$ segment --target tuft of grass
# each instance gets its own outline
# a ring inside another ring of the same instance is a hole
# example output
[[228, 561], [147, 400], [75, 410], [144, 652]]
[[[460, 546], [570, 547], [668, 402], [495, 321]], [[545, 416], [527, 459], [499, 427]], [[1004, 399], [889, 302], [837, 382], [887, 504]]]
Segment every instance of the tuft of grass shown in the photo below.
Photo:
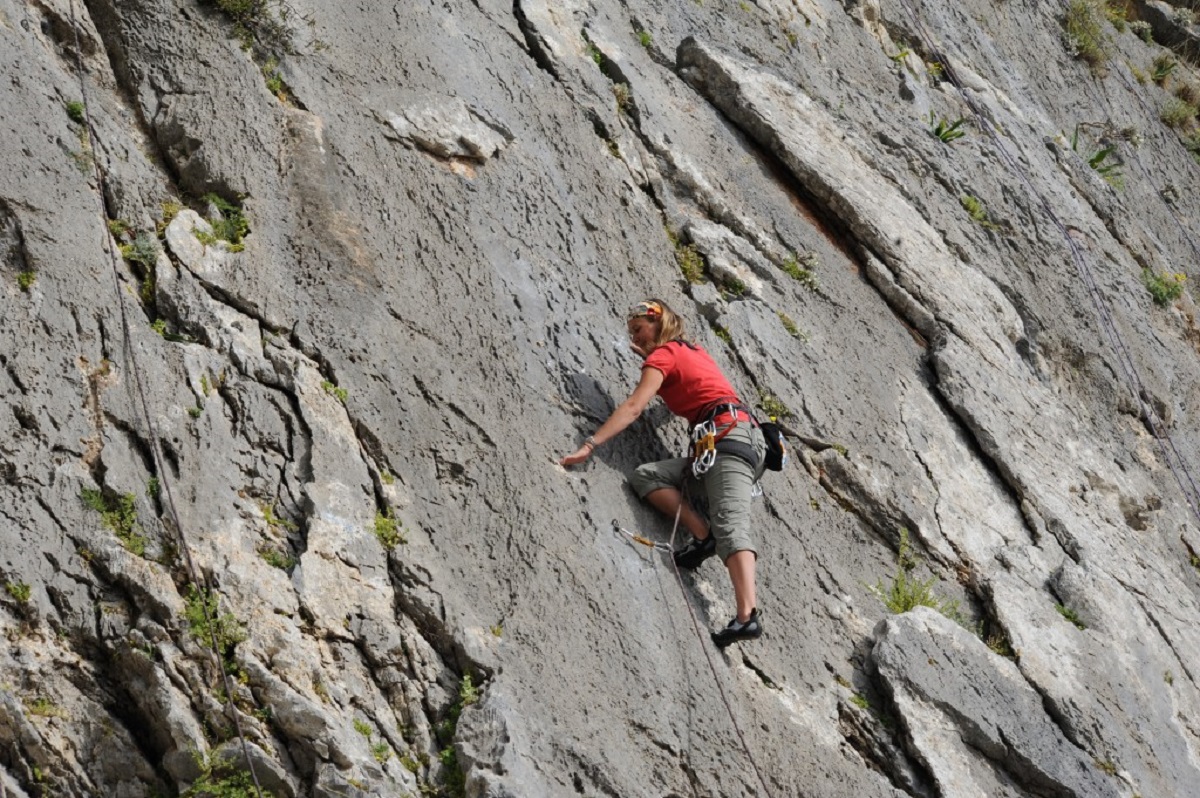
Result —
[[31, 588], [28, 584], [21, 582], [7, 582], [5, 586], [6, 592], [16, 601], [20, 604], [26, 604], [30, 601], [31, 595]]
[[279, 70], [279, 59], [271, 55], [261, 67], [261, 71], [267, 88], [280, 102], [286, 103], [288, 102], [285, 85], [281, 74]]
[[1180, 82], [1175, 86], [1174, 91], [1175, 96], [1189, 106], [1195, 108], [1200, 106], [1200, 84], [1190, 80], [1185, 80]]
[[212, 236], [229, 244], [228, 251], [237, 252], [244, 250], [243, 238], [249, 233], [249, 223], [240, 205], [228, 201], [213, 192], [202, 196], [202, 201], [216, 209], [218, 218], [209, 220], [212, 227]]
[[777, 315], [788, 334], [806, 343], [809, 338], [807, 334], [802, 331], [791, 317], [781, 311], [777, 311]]
[[710, 326], [716, 336], [719, 339], [728, 346], [733, 346], [733, 339], [728, 329], [716, 323], [712, 323]]
[[960, 202], [963, 208], [968, 214], [972, 220], [984, 227], [985, 229], [994, 230], [998, 227], [990, 218], [981, 200], [969, 194], [965, 194], [960, 197]]
[[1098, 0], [1070, 0], [1064, 20], [1064, 41], [1069, 53], [1087, 63], [1093, 73], [1099, 73], [1103, 71], [1110, 56], [1111, 43], [1104, 27], [1106, 16], [1102, 3]]
[[1118, 766], [1110, 760], [1101, 760], [1095, 757], [1094, 762], [1097, 768], [1109, 776], [1115, 776], [1118, 771]]
[[373, 758], [380, 764], [384, 764], [392, 755], [392, 750], [389, 744], [383, 740], [371, 744], [371, 750]]
[[677, 246], [675, 256], [681, 272], [688, 283], [696, 284], [704, 282], [704, 263], [703, 258], [694, 244]]
[[1153, 59], [1152, 65], [1151, 78], [1157, 84], [1162, 85], [1166, 80], [1178, 67], [1178, 60], [1169, 52], [1162, 52]]
[[787, 407], [785, 403], [776, 396], [760, 388], [759, 391], [759, 405], [767, 415], [773, 419], [792, 417], [793, 415], [792, 411]]
[[81, 490], [81, 498], [88, 507], [100, 513], [103, 524], [114, 533], [128, 551], [140, 557], [144, 556], [147, 540], [141, 533], [141, 528], [138, 522], [134, 494], [130, 493], [115, 495], [106, 495], [103, 491], [86, 487]]
[[285, 553], [270, 547], [265, 546], [258, 549], [259, 557], [273, 567], [285, 571], [290, 570], [297, 562], [296, 558], [289, 553]]
[[1059, 614], [1067, 620], [1074, 624], [1078, 629], [1083, 630], [1087, 628], [1086, 624], [1081, 620], [1077, 612], [1072, 608], [1060, 603], [1056, 603], [1055, 607]]
[[297, 524], [285, 518], [281, 518], [275, 515], [275, 511], [273, 505], [261, 504], [260, 509], [265, 520], [271, 530], [277, 534], [280, 528], [290, 531], [296, 531], [298, 528]]
[[[1108, 145], [1098, 150], [1088, 158], [1088, 165], [1094, 170], [1108, 183], [1116, 189], [1124, 188], [1124, 177], [1120, 169], [1121, 163], [1114, 156], [1115, 145]], [[1110, 157], [1114, 157], [1112, 162], [1106, 162]]]
[[962, 128], [966, 120], [961, 117], [951, 122], [944, 117], [936, 117], [934, 112], [930, 111], [928, 122], [930, 133], [945, 145], [965, 136], [967, 132]]
[[383, 511], [377, 511], [375, 518], [373, 530], [376, 537], [386, 550], [393, 550], [397, 545], [406, 544], [407, 540], [402, 531], [400, 522], [394, 516], [392, 510], [389, 506]]
[[1165, 273], [1157, 274], [1148, 268], [1144, 268], [1142, 274], [1142, 279], [1144, 284], [1154, 301], [1161, 306], [1167, 307], [1182, 296], [1186, 275], [1182, 273]]
[[372, 726], [364, 720], [357, 718], [353, 719], [353, 727], [358, 733], [368, 739], [372, 737], [374, 731]]
[[250, 773], [236, 768], [230, 764], [213, 760], [196, 753], [195, 758], [200, 770], [200, 776], [192, 783], [188, 789], [180, 793], [180, 798], [256, 798], [258, 792]]
[[851, 703], [863, 710], [870, 710], [870, 704], [868, 699], [860, 693], [854, 693], [850, 699]]
[[387, 470], [383, 470], [380, 474], [381, 481], [386, 485], [390, 486], [394, 484], [395, 480], [394, 476], [391, 472]]
[[69, 119], [78, 124], [85, 124], [86, 120], [86, 109], [83, 101], [74, 100], [64, 102], [64, 108]]
[[1118, 32], [1124, 32], [1127, 27], [1127, 12], [1124, 0], [1105, 0], [1103, 7], [1103, 12], [1105, 17], [1108, 21]]
[[819, 281], [815, 269], [819, 263], [819, 259], [815, 252], [802, 255], [792, 252], [780, 267], [791, 278], [801, 283], [802, 286], [815, 293], [819, 288]]
[[156, 263], [160, 248], [157, 238], [153, 235], [148, 233], [141, 233], [135, 237], [133, 241], [120, 247], [120, 254], [127, 261], [141, 265], [149, 269], [153, 269]]
[[899, 546], [897, 554], [897, 570], [889, 586], [880, 581], [872, 589], [890, 611], [899, 614], [920, 606], [930, 607], [950, 619], [962, 623], [962, 617], [958, 600], [942, 598], [932, 589], [938, 580], [935, 575], [926, 580], [917, 579], [910, 574], [919, 565], [919, 559], [912, 550], [907, 529], [902, 527], [899, 531]]
[[1166, 670], [1163, 674], [1163, 680], [1168, 686], [1172, 686], [1174, 682], [1174, 676], [1172, 670]]
[[321, 384], [322, 389], [327, 393], [335, 397], [341, 404], [345, 405], [348, 397], [348, 390], [344, 388], [339, 387], [331, 381], [325, 380]]
[[498, 638], [502, 637], [503, 633], [503, 624], [497, 624], [490, 627], [490, 631], [492, 635]]
[[638, 40], [642, 47], [649, 48], [653, 42], [652, 36], [647, 30], [640, 30], [638, 33]]
[[745, 294], [747, 287], [743, 281], [735, 277], [731, 277], [721, 281], [720, 287], [723, 293], [736, 298], [740, 298]]
[[36, 273], [32, 270], [26, 270], [18, 273], [16, 277], [16, 281], [19, 288], [22, 292], [28, 292], [36, 280]]
[[632, 94], [629, 84], [624, 82], [614, 82], [611, 87], [617, 106], [618, 113], [624, 114], [628, 112], [632, 98]]
[[1184, 127], [1197, 116], [1198, 107], [1178, 97], [1169, 99], [1160, 112], [1160, 118], [1162, 122], [1172, 128], [1178, 129]]
[[40, 717], [65, 717], [66, 713], [51, 700], [42, 695], [26, 705], [30, 714]]

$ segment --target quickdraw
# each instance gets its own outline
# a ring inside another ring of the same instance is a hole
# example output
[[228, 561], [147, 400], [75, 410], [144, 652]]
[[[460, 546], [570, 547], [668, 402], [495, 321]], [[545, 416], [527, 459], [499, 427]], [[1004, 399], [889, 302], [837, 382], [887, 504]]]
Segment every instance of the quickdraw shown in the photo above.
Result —
[[699, 423], [695, 426], [692, 433], [692, 462], [691, 466], [694, 477], [698, 478], [705, 474], [715, 463], [717, 454], [716, 443], [718, 439], [715, 424], [710, 420]]
[[625, 535], [635, 542], [645, 546], [670, 553], [673, 551], [672, 546], [667, 543], [655, 542], [641, 535], [636, 534], [621, 527], [617, 519], [613, 519], [612, 526], [614, 533]]

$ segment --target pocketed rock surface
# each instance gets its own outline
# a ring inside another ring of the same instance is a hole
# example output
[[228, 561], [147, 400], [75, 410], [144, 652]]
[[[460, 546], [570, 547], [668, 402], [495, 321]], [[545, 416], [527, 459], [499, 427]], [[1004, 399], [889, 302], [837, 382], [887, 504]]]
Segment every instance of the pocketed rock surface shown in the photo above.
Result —
[[[1200, 262], [1200, 143], [1195, 113], [1168, 127], [1162, 110], [1200, 90], [1189, 10], [1153, 0], [1128, 7], [1137, 27], [1096, 19], [1103, 59], [1090, 66], [1064, 38], [1065, 4], [754, 0], [264, 4], [240, 20], [199, 0], [0, 0], [0, 164], [0, 667], [0, 796], [266, 795], [290, 798], [349, 796], [1088, 796], [1193, 796], [1200, 781], [1200, 335], [1191, 288]], [[765, 636], [718, 652], [706, 637], [734, 613], [727, 576], [714, 559], [678, 582], [667, 558], [618, 530], [667, 543], [672, 529], [628, 491], [625, 472], [682, 450], [687, 430], [659, 404], [580, 468], [556, 466], [631, 391], [640, 372], [625, 335], [624, 309], [649, 295], [669, 302], [761, 416], [778, 415], [791, 436], [791, 464], [766, 476], [753, 515]], [[884, 600], [917, 594], [933, 605], [897, 614]]]

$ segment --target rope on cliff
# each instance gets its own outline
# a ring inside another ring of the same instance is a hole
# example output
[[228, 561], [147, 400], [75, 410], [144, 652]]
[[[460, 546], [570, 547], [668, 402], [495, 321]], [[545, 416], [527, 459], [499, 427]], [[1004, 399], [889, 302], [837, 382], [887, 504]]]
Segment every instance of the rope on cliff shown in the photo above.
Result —
[[[167, 469], [165, 465], [145, 393], [143, 376], [131, 343], [132, 337], [119, 277], [120, 266], [107, 231], [108, 210], [105, 195], [105, 176], [97, 157], [92, 157], [92, 165], [99, 189], [96, 193], [97, 206], [104, 235], [101, 246], [108, 253], [114, 293], [120, 313], [123, 337], [123, 348], [130, 365], [142, 417], [159, 481], [173, 525], [178, 536], [191, 583], [206, 590], [206, 595], [214, 595], [211, 587], [196, 568], [174, 501]], [[216, 631], [218, 625], [212, 613], [217, 610], [206, 600], [200, 602], [209, 632], [210, 643], [228, 703], [229, 714], [240, 742], [242, 753], [258, 798], [263, 798], [264, 794], [256, 772], [234, 699], [235, 694], [223, 663]], [[90, 143], [95, 141], [86, 82], [78, 20], [76, 16], [75, 0], [69, 0], [71, 21], [76, 52], [76, 66], [80, 87], [85, 129]]]
[[1108, 302], [1082, 252], [1063, 221], [1056, 214], [1046, 198], [1034, 186], [1028, 172], [1008, 149], [979, 106], [966, 90], [943, 52], [937, 48], [910, 0], [900, 0], [928, 52], [937, 54], [945, 75], [971, 110], [981, 130], [985, 132], [1002, 158], [1024, 186], [1029, 196], [1058, 230], [1067, 244], [1077, 271], [1091, 298], [1102, 329], [1121, 367], [1128, 388], [1133, 395], [1157, 442], [1164, 461], [1170, 470], [1196, 519], [1200, 523], [1200, 491], [1165, 424], [1151, 403], [1137, 367], [1112, 315]]
[[731, 703], [719, 676], [711, 654], [710, 646], [705, 643], [704, 634], [691, 601], [688, 598], [687, 590], [680, 570], [673, 557], [674, 547], [685, 494], [681, 500], [676, 512], [669, 544], [657, 543], [647, 538], [624, 529], [615, 518], [612, 523], [613, 530], [626, 536], [638, 543], [656, 550], [666, 552], [685, 603], [688, 608], [694, 631], [704, 653], [714, 680], [729, 718], [745, 754], [756, 774], [766, 798], [772, 798], [772, 793], [737, 720]]

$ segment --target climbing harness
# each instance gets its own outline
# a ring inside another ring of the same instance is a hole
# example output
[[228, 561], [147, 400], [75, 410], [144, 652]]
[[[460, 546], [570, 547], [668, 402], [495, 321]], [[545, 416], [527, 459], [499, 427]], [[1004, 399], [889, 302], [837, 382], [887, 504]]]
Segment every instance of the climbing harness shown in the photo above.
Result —
[[728, 696], [718, 674], [709, 646], [704, 643], [703, 633], [694, 608], [689, 598], [679, 567], [674, 561], [673, 553], [683, 504], [687, 499], [687, 491], [685, 485], [680, 503], [676, 511], [669, 542], [665, 544], [656, 542], [621, 527], [618, 519], [612, 519], [613, 532], [622, 534], [639, 544], [667, 553], [678, 585], [688, 610], [696, 636], [700, 642], [713, 677], [734, 730], [767, 798], [772, 798], [772, 794], [763, 773], [753, 755], [737, 719]]
[[[1200, 491], [1182, 455], [1149, 397], [1133, 357], [1112, 316], [1110, 306], [1080, 248], [1065, 224], [1054, 211], [1049, 202], [1035, 187], [1027, 171], [1009, 150], [994, 127], [973, 98], [964, 88], [949, 60], [942, 54], [940, 60], [943, 72], [971, 110], [981, 128], [988, 136], [996, 150], [1025, 188], [1029, 196], [1061, 234], [1070, 252], [1077, 271], [1091, 298], [1099, 323], [1118, 362], [1127, 387], [1151, 429], [1162, 456], [1194, 516], [1200, 521]], [[932, 38], [915, 9], [912, 0], [900, 0], [928, 52], [940, 52], [933, 44]]]
[[[102, 241], [102, 247], [109, 255], [112, 282], [120, 314], [125, 352], [137, 394], [138, 404], [147, 433], [144, 439], [149, 441], [153, 461], [173, 527], [178, 536], [191, 584], [212, 594], [212, 590], [195, 565], [173, 497], [169, 472], [165, 465], [160, 445], [161, 438], [155, 430], [145, 391], [145, 380], [130, 342], [132, 337], [119, 277], [119, 265], [107, 231], [106, 180], [98, 158], [92, 158], [92, 167], [100, 190], [96, 192], [99, 214], [106, 234]], [[263, 798], [264, 794], [249, 749], [249, 744], [242, 727], [229, 674], [221, 661], [221, 648], [217, 639], [216, 609], [204, 601], [199, 603], [204, 612], [211, 650], [215, 657], [228, 703], [228, 713], [239, 741], [246, 767], [252, 780], [257, 798]], [[71, 23], [74, 35], [76, 62], [83, 107], [85, 129], [91, 141], [98, 141], [93, 132], [79, 29], [74, 0], [69, 0]]]

